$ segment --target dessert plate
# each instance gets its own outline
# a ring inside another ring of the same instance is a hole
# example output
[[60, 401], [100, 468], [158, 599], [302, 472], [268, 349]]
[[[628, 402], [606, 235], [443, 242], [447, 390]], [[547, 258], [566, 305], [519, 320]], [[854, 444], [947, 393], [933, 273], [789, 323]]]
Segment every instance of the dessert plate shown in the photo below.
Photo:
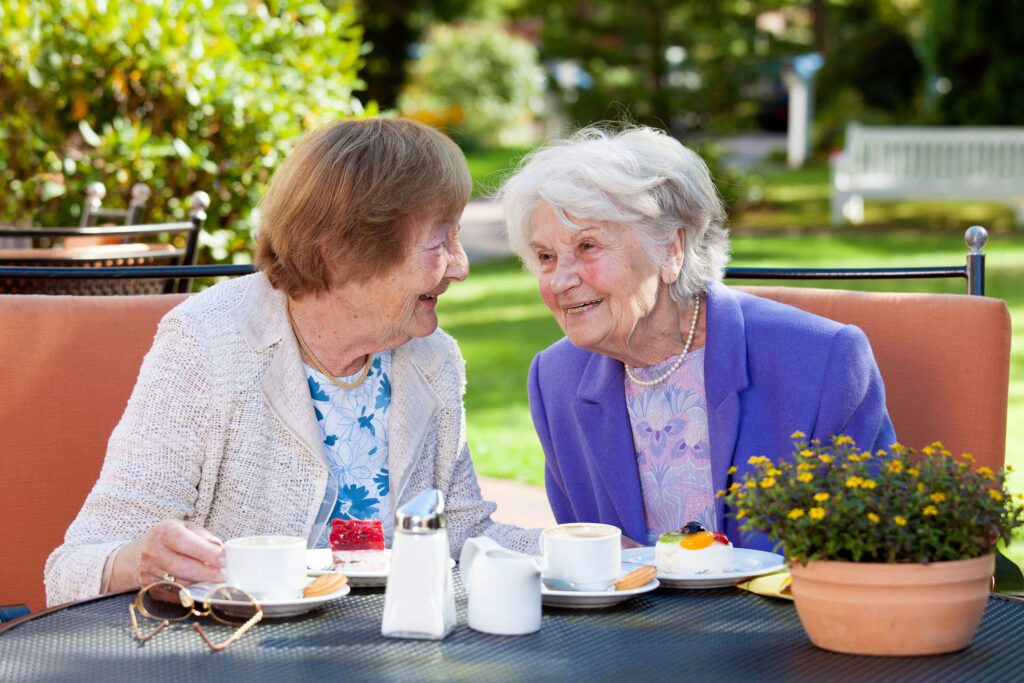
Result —
[[549, 589], [542, 582], [541, 589], [542, 604], [546, 606], [579, 609], [595, 609], [609, 607], [620, 603], [636, 595], [653, 591], [659, 587], [659, 581], [656, 577], [646, 584], [634, 589], [619, 591], [612, 589], [601, 591], [562, 591]]
[[[333, 558], [332, 551], [327, 548], [307, 550], [307, 561], [308, 575], [314, 577], [337, 571], [345, 574], [348, 578], [348, 585], [355, 587], [383, 587], [387, 585], [388, 569], [381, 570], [365, 571], [349, 568], [343, 570], [336, 568], [333, 564]], [[391, 549], [385, 549], [385, 558], [390, 562]], [[449, 567], [455, 567], [454, 561], [449, 557]]]
[[[786, 568], [784, 557], [776, 553], [742, 548], [734, 548], [734, 562], [731, 571], [711, 574], [668, 574], [659, 571], [657, 577], [665, 587], [684, 589], [702, 589], [733, 586], [742, 581]], [[655, 551], [653, 547], [622, 549], [622, 561], [633, 564], [654, 564]]]
[[[260, 600], [259, 604], [263, 610], [265, 618], [279, 618], [296, 616], [308, 612], [325, 603], [342, 597], [348, 594], [351, 589], [347, 583], [334, 592], [321, 596], [305, 598], [277, 600]], [[210, 602], [220, 608], [229, 615], [246, 617], [250, 613], [248, 603], [217, 599]], [[196, 601], [201, 604], [205, 598], [208, 591], [218, 584], [206, 583], [190, 585], [188, 589]]]

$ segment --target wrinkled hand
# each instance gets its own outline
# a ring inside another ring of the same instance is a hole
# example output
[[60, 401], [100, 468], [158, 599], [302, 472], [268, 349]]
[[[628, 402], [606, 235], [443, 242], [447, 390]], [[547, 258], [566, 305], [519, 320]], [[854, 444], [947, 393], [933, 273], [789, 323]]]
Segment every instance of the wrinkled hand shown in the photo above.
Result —
[[138, 550], [137, 574], [140, 586], [163, 580], [165, 574], [171, 575], [178, 581], [185, 584], [204, 582], [220, 582], [224, 580], [222, 570], [226, 564], [222, 541], [202, 527], [192, 522], [177, 520], [164, 520], [153, 527], [141, 541]]
[[639, 548], [644, 547], [642, 544], [628, 537], [623, 534], [621, 537], [621, 548], [624, 549]]

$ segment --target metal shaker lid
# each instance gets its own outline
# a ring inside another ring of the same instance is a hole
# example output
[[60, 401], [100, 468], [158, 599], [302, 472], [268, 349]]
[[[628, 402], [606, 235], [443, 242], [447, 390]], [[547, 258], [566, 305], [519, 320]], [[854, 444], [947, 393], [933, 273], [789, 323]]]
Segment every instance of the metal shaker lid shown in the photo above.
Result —
[[395, 531], [410, 533], [431, 533], [446, 527], [446, 519], [443, 495], [438, 489], [429, 489], [421, 493], [411, 501], [400, 507], [395, 513]]

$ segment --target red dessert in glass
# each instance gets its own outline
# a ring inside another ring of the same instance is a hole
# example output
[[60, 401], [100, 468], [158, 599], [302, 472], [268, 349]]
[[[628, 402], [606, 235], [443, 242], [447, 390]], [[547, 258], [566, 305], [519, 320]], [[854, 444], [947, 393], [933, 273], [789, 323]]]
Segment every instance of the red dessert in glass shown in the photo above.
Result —
[[387, 572], [387, 566], [383, 529], [381, 520], [350, 520], [336, 519], [331, 522], [332, 527], [329, 538], [335, 564], [345, 569], [369, 572]]

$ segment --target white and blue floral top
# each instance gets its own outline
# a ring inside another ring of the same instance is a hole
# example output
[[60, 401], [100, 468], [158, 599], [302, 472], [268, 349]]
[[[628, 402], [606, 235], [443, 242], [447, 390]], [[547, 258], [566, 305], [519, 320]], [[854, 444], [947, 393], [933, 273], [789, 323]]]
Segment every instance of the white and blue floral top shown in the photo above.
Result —
[[[338, 498], [329, 519], [382, 519], [386, 542], [389, 547], [394, 525], [389, 504], [388, 432], [388, 412], [391, 401], [391, 351], [374, 355], [368, 375], [363, 383], [351, 390], [338, 387], [309, 365], [304, 365], [317, 420], [321, 428], [329, 467], [338, 484]], [[328, 546], [331, 527], [329, 522], [316, 545], [323, 547]], [[358, 375], [341, 379], [347, 382], [357, 380]]]

